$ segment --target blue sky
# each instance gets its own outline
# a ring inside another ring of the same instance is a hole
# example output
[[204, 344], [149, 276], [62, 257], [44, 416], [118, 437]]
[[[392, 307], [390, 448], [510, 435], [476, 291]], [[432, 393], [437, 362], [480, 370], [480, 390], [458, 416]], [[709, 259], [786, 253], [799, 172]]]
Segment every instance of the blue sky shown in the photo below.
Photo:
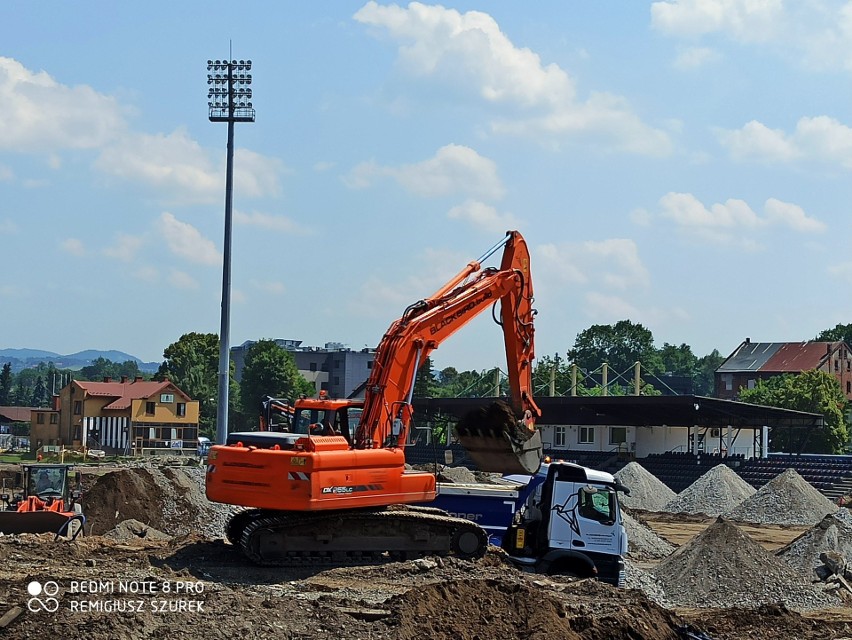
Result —
[[[726, 356], [742, 341], [797, 341], [852, 319], [849, 203], [852, 199], [852, 3], [772, 0], [681, 0], [645, 3], [463, 2], [442, 5], [336, 1], [234, 3], [7, 2], [0, 7], [0, 242], [6, 267], [0, 286], [2, 348], [42, 348], [66, 354], [89, 348], [122, 350], [146, 360], [161, 360], [163, 349], [188, 331], [219, 332], [226, 126], [207, 121], [206, 60], [227, 57], [251, 59], [257, 122], [236, 127], [231, 344], [259, 338], [292, 338], [313, 346], [336, 340], [356, 349], [376, 346], [391, 321], [516, 227], [530, 244], [537, 310], [537, 355], [564, 354], [586, 327], [629, 319], [652, 329], [657, 345], [688, 343], [699, 357], [717, 348]], [[504, 363], [500, 332], [486, 313], [435, 352], [436, 365], [480, 369]]]

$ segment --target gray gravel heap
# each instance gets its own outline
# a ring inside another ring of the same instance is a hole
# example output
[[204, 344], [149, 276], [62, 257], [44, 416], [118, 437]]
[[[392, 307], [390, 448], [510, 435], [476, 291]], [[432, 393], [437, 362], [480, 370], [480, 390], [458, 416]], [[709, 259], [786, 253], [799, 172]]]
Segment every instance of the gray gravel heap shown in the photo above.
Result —
[[733, 520], [758, 524], [799, 525], [814, 525], [827, 515], [837, 511], [838, 507], [816, 489], [791, 467], [774, 478], [741, 504], [725, 513], [725, 517]]
[[776, 552], [778, 557], [792, 567], [806, 575], [814, 577], [813, 570], [823, 563], [818, 559], [821, 552], [832, 551], [842, 554], [848, 561], [852, 563], [852, 519], [845, 517], [839, 513], [826, 516], [813, 527]]
[[675, 546], [659, 536], [651, 529], [625, 511], [622, 514], [628, 541], [628, 555], [635, 559], [643, 560], [664, 558], [669, 555], [675, 550]]
[[839, 601], [836, 596], [810, 584], [810, 580], [777, 558], [744, 533], [732, 522], [720, 518], [701, 533], [658, 564], [651, 573], [670, 600], [680, 607], [723, 608], [733, 607], [756, 608], [766, 604], [782, 604], [790, 609], [805, 610], [838, 606]]
[[626, 559], [625, 564], [626, 582], [625, 587], [629, 589], [636, 589], [641, 591], [651, 600], [657, 604], [665, 608], [674, 608], [674, 603], [668, 599], [658, 580], [650, 573], [639, 567], [628, 559]]
[[627, 487], [630, 491], [630, 495], [620, 494], [619, 499], [620, 503], [627, 508], [654, 512], [661, 511], [664, 505], [676, 496], [675, 492], [638, 463], [634, 461], [629, 463], [615, 474], [615, 478]]
[[673, 499], [664, 505], [662, 510], [671, 513], [704, 514], [711, 516], [718, 516], [735, 507], [755, 493], [755, 489], [725, 464], [721, 464], [714, 467], [705, 473]]
[[240, 509], [233, 506], [209, 501], [206, 496], [205, 487], [206, 467], [176, 467], [150, 465], [149, 469], [156, 484], [163, 490], [164, 500], [161, 505], [163, 520], [171, 526], [169, 530], [178, 535], [184, 535], [190, 533], [198, 533], [211, 538], [223, 537], [225, 526], [231, 515]]

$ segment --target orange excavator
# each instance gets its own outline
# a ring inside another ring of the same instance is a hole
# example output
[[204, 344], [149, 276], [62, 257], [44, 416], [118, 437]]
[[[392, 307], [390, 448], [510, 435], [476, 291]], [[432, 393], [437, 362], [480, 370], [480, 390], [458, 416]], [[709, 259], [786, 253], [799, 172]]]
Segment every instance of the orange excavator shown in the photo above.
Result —
[[[268, 417], [265, 431], [230, 433], [226, 443], [210, 448], [205, 490], [210, 501], [251, 507], [236, 514], [226, 526], [226, 536], [254, 562], [267, 565], [330, 564], [358, 564], [431, 554], [450, 554], [471, 558], [483, 555], [488, 537], [479, 525], [432, 508], [409, 506], [434, 500], [437, 482], [433, 473], [405, 469], [404, 448], [413, 414], [412, 401], [416, 372], [432, 351], [488, 307], [503, 331], [511, 394], [509, 404], [499, 403], [460, 421], [456, 429], [459, 440], [481, 471], [535, 474], [542, 461], [542, 443], [534, 421], [541, 415], [532, 397], [532, 361], [534, 356], [533, 293], [527, 244], [518, 231], [511, 231], [479, 259], [471, 262], [432, 296], [412, 304], [390, 326], [377, 348], [364, 399], [301, 398], [291, 407], [279, 401], [271, 405], [287, 418], [272, 431]], [[482, 263], [502, 247], [501, 267], [482, 268]]]

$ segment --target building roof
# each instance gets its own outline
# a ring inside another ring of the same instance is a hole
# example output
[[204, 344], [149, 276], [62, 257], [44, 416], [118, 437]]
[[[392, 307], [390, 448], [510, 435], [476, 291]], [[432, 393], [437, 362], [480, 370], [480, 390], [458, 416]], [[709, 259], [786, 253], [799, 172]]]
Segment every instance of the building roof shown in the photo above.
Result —
[[39, 408], [14, 406], [0, 406], [0, 420], [3, 420], [11, 422], [30, 422], [31, 418], [31, 412], [35, 410], [39, 410]]
[[73, 381], [91, 396], [114, 397], [114, 401], [104, 406], [104, 410], [121, 410], [129, 408], [133, 400], [148, 398], [168, 388], [173, 390], [186, 400], [190, 399], [185, 393], [168, 380], [160, 382], [152, 381], [133, 380], [126, 382], [99, 382]]
[[[642, 427], [664, 426], [675, 427], [725, 427], [729, 425], [734, 428], [760, 429], [764, 426], [812, 429], [823, 425], [823, 415], [695, 395], [677, 396], [619, 396], [597, 397], [537, 397], [536, 402], [541, 410], [540, 424], [637, 426]], [[436, 398], [420, 399], [414, 398], [415, 411], [448, 413], [460, 418], [473, 409], [491, 403], [495, 398]]]
[[762, 372], [781, 373], [785, 372], [796, 373], [819, 368], [825, 360], [843, 342], [790, 342], [756, 343], [746, 340], [716, 369], [717, 373]]

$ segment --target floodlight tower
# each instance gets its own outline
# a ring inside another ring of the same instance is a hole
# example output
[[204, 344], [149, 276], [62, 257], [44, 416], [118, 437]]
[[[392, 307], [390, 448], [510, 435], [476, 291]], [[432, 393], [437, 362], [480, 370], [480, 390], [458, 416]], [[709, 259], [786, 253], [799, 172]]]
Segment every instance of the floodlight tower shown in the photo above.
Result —
[[236, 122], [255, 122], [255, 112], [252, 104], [251, 73], [252, 60], [207, 60], [209, 118], [210, 122], [227, 122], [228, 124], [223, 265], [219, 366], [218, 379], [218, 398], [216, 442], [223, 445], [227, 439], [228, 427], [229, 379], [230, 362], [229, 352], [231, 263], [231, 246], [234, 126]]

